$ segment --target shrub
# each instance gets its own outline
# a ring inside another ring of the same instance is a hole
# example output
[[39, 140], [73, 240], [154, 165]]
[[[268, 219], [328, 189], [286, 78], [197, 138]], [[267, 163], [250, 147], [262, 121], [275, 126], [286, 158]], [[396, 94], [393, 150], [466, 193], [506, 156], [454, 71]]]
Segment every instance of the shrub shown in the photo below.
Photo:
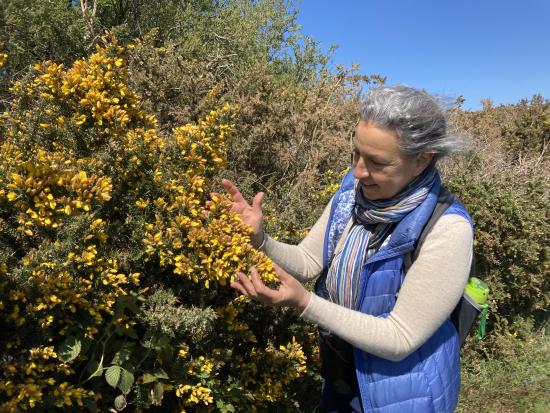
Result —
[[[472, 344], [470, 348], [495, 356], [506, 356], [498, 344], [500, 337], [520, 332], [526, 337], [525, 330], [534, 333], [548, 318], [547, 309], [550, 302], [550, 282], [547, 276], [549, 265], [549, 247], [547, 242], [550, 232], [548, 209], [550, 189], [550, 180], [547, 157], [541, 156], [540, 146], [527, 151], [527, 146], [518, 144], [509, 136], [524, 136], [527, 132], [524, 125], [531, 125], [536, 129], [542, 126], [542, 102], [535, 97], [529, 105], [525, 101], [515, 105], [497, 106], [487, 105], [483, 110], [475, 112], [454, 112], [454, 119], [460, 129], [472, 136], [472, 149], [463, 158], [445, 163], [443, 167], [446, 185], [460, 197], [471, 214], [475, 224], [476, 274], [488, 282], [491, 289], [491, 305], [489, 323], [489, 336], [482, 346]], [[533, 135], [530, 142], [541, 141], [541, 135]]]
[[239, 296], [226, 285], [236, 271], [256, 264], [267, 283], [276, 282], [270, 261], [249, 246], [249, 231], [222, 198], [214, 198], [210, 207], [205, 209], [209, 181], [224, 163], [228, 140], [233, 136], [233, 116], [229, 105], [209, 113], [203, 118], [163, 134], [155, 117], [141, 110], [141, 98], [127, 86], [127, 50], [114, 41], [101, 46], [87, 59], [77, 60], [69, 69], [49, 61], [36, 65], [32, 74], [13, 85], [8, 111], [2, 115], [0, 127], [0, 282], [1, 342], [0, 411], [80, 411], [84, 405], [91, 411], [123, 408], [191, 411], [212, 410], [282, 411], [295, 406], [294, 381], [308, 374], [306, 353], [313, 353], [308, 333], [281, 327], [296, 317], [289, 312], [268, 310]]
[[549, 154], [548, 147], [550, 144], [550, 101], [544, 98], [540, 95], [535, 95], [530, 101], [524, 100], [520, 101], [516, 106], [517, 115], [512, 126], [505, 129], [504, 138], [506, 144], [510, 151], [515, 157], [520, 159], [528, 156], [532, 156], [549, 159]]
[[548, 235], [550, 231], [547, 214], [548, 199], [544, 179], [535, 175], [520, 179], [506, 172], [477, 179], [466, 171], [458, 172], [446, 182], [447, 187], [460, 196], [461, 200], [466, 204], [475, 224], [476, 273], [490, 283], [494, 314], [511, 320], [518, 315], [526, 317], [535, 311], [544, 309], [550, 302], [550, 281], [546, 275], [549, 256]]

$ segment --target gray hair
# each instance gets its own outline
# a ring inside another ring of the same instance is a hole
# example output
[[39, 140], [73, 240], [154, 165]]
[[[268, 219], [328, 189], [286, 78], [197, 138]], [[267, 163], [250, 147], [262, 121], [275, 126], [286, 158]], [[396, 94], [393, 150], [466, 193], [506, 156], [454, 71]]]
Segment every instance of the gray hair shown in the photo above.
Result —
[[378, 127], [395, 131], [399, 139], [401, 150], [407, 155], [412, 156], [426, 152], [435, 152], [434, 161], [448, 155], [460, 151], [465, 148], [466, 142], [462, 136], [448, 133], [446, 113], [438, 99], [422, 90], [417, 89], [404, 85], [380, 86], [367, 91], [361, 106], [361, 120], [368, 123], [373, 123]]

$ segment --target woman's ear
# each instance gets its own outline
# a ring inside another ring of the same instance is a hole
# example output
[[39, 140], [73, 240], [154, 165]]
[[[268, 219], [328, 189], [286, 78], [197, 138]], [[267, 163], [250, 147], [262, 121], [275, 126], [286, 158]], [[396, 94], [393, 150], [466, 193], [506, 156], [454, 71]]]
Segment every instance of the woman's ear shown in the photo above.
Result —
[[417, 176], [421, 174], [425, 169], [432, 161], [434, 157], [434, 153], [432, 152], [425, 152], [417, 156], [416, 161], [416, 167], [415, 176]]

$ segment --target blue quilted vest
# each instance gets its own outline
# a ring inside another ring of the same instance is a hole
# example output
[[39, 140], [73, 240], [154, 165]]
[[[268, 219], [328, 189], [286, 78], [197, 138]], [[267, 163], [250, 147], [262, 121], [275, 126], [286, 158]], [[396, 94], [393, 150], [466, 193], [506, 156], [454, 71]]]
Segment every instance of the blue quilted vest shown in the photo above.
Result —
[[[450, 320], [446, 320], [436, 332], [421, 347], [404, 359], [398, 362], [382, 359], [354, 347], [355, 366], [364, 412], [390, 413], [408, 413], [453, 412], [456, 407], [460, 385], [459, 347], [457, 332]], [[405, 275], [402, 268], [405, 255], [412, 250], [436, 204], [440, 188], [440, 182], [438, 177], [425, 201], [399, 222], [386, 245], [382, 246], [363, 266], [356, 311], [385, 318], [392, 310]], [[354, 179], [352, 169], [344, 178], [339, 189], [334, 197], [324, 241], [324, 266], [327, 266], [337, 243], [350, 218], [354, 202]], [[462, 204], [456, 200], [444, 214], [458, 214], [464, 217], [473, 225], [472, 221]]]

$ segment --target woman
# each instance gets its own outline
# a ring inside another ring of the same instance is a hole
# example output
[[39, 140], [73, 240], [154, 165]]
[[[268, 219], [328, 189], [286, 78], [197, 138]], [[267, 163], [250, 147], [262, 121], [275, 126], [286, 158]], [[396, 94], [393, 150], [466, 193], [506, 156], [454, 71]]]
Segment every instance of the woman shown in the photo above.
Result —
[[[252, 268], [250, 279], [241, 272], [232, 286], [245, 295], [268, 305], [293, 307], [301, 312], [300, 316], [320, 326], [324, 378], [323, 389], [323, 405], [326, 412], [453, 412], [456, 406], [460, 386], [459, 349], [456, 330], [448, 318], [462, 294], [469, 274], [473, 240], [472, 221], [458, 200], [437, 221], [421, 246], [418, 256], [404, 274], [403, 263], [434, 209], [441, 187], [439, 175], [435, 166], [438, 159], [458, 150], [459, 142], [447, 132], [445, 116], [436, 99], [422, 91], [404, 86], [375, 88], [367, 93], [361, 108], [361, 118], [355, 130], [353, 168], [344, 179], [340, 188], [306, 238], [297, 247], [278, 242], [263, 233], [261, 205], [263, 193], [257, 194], [250, 206], [235, 186], [225, 179], [222, 184], [233, 196], [233, 208], [253, 229], [253, 243], [276, 262], [281, 283], [277, 291], [266, 287]], [[306, 290], [301, 283], [319, 277], [315, 294]]]

